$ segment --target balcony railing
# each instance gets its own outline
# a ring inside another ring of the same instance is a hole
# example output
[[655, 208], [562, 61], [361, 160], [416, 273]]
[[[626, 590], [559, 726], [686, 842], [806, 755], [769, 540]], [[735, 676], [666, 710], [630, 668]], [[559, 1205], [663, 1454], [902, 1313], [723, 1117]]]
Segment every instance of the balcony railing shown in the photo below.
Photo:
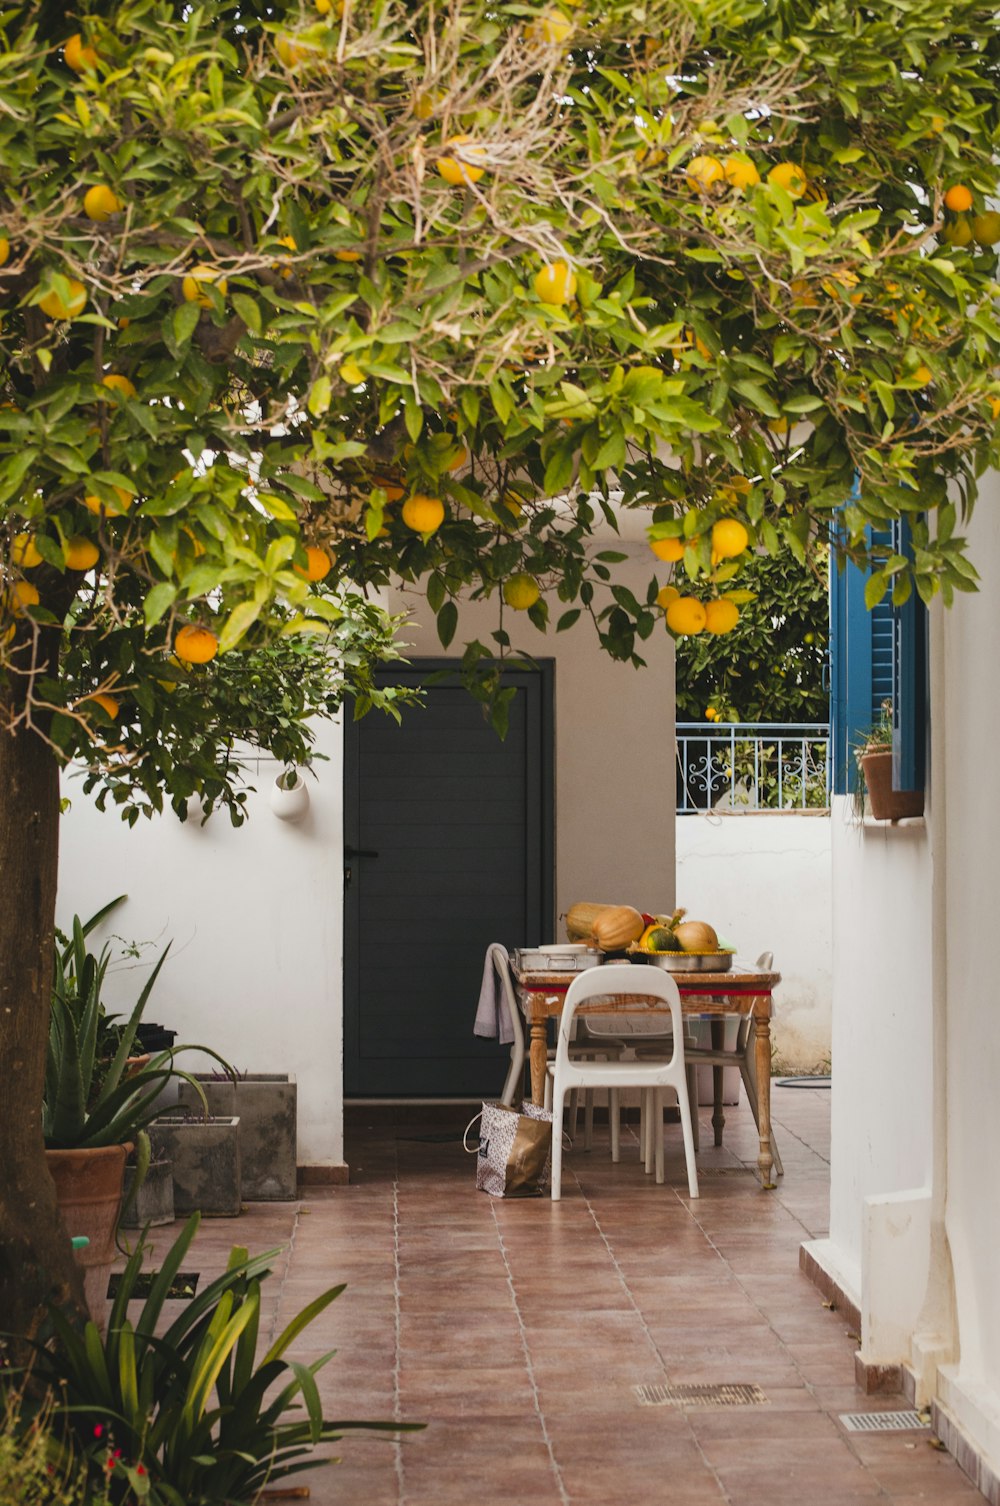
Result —
[[830, 733], [828, 724], [724, 723], [707, 727], [701, 723], [677, 723], [677, 814], [703, 812], [710, 809], [726, 811], [799, 810], [821, 811], [830, 808], [828, 775]]

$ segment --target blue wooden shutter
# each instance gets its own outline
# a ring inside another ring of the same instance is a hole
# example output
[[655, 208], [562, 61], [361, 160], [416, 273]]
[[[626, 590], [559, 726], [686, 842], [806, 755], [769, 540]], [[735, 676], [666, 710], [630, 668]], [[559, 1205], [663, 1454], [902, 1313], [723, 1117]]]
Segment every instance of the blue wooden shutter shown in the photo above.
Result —
[[[839, 571], [831, 558], [830, 614], [831, 750], [831, 792], [852, 794], [858, 777], [854, 751], [869, 728], [880, 720], [883, 702], [891, 702], [893, 710], [894, 789], [923, 788], [926, 723], [926, 610], [915, 593], [902, 607], [893, 607], [888, 595], [870, 612], [865, 607], [864, 592], [869, 573], [850, 563]], [[869, 533], [870, 543], [902, 554], [909, 549], [908, 527], [899, 521], [887, 529]]]
[[[927, 611], [921, 599], [913, 592], [907, 602], [892, 610], [892, 626], [893, 788], [897, 790], [923, 790], [925, 783], [925, 756], [928, 708], [927, 685]], [[904, 518], [893, 525], [893, 551], [912, 558], [912, 546], [908, 524]]]

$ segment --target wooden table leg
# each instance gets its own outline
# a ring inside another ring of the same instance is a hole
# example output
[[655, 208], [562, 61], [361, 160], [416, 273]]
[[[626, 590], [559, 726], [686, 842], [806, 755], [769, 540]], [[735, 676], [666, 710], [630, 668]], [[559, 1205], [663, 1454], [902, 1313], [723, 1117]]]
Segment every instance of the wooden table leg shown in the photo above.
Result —
[[547, 1035], [547, 1023], [544, 1018], [540, 1020], [533, 1020], [531, 1024], [529, 1053], [532, 1099], [533, 1104], [540, 1106], [544, 1105], [546, 1071], [548, 1054]]
[[[723, 1085], [724, 1067], [713, 1064], [713, 1115], [712, 1119], [715, 1146], [720, 1147], [723, 1143], [723, 1132], [725, 1121], [723, 1105]], [[711, 1039], [713, 1051], [721, 1051], [724, 1046], [724, 1036], [726, 1020], [713, 1017], [711, 1024]]]
[[770, 998], [758, 1000], [754, 1013], [756, 1031], [755, 1036], [755, 1059], [757, 1086], [759, 1145], [758, 1165], [763, 1188], [769, 1190], [774, 1189], [776, 1185], [772, 1177], [773, 1159], [771, 1144], [770, 1111], [771, 1053], [770, 1018]]

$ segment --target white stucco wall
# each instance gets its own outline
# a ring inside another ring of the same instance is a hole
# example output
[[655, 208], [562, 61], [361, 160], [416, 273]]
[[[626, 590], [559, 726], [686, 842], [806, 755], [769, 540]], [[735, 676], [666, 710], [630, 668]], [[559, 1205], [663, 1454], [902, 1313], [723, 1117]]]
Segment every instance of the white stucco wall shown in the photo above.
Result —
[[861, 1297], [865, 1198], [926, 1187], [931, 1171], [932, 1128], [928, 1111], [931, 1089], [929, 1041], [931, 1029], [931, 872], [928, 827], [923, 820], [891, 827], [885, 823], [858, 822], [849, 797], [834, 797], [831, 820], [833, 851], [833, 968], [834, 982], [830, 1240], [839, 1274], [848, 1276], [851, 1293]]
[[969, 530], [971, 555], [982, 577], [978, 594], [962, 596], [945, 618], [941, 681], [935, 703], [940, 722], [946, 778], [943, 823], [945, 922], [942, 930], [947, 1076], [944, 1085], [948, 1128], [945, 1179], [945, 1222], [953, 1275], [958, 1354], [942, 1379], [944, 1396], [966, 1430], [986, 1454], [995, 1473], [1000, 1475], [1000, 1286], [996, 1253], [1000, 1247], [1000, 1217], [995, 1148], [1000, 1141], [1000, 1030], [995, 983], [998, 927], [996, 867], [1000, 850], [1000, 815], [991, 780], [996, 749], [1000, 744], [1000, 658], [996, 651], [1000, 621], [1000, 476], [988, 476]]
[[[73, 803], [63, 818], [57, 915], [64, 929], [75, 912], [86, 918], [120, 892], [129, 896], [94, 939], [110, 934], [159, 945], [143, 953], [151, 958], [172, 938], [171, 951], [146, 1008], [146, 1017], [178, 1031], [180, 1040], [208, 1044], [241, 1070], [295, 1074], [299, 1101], [299, 1163], [343, 1163], [342, 1062], [342, 768], [340, 727], [327, 724], [318, 729], [317, 747], [330, 761], [316, 763], [317, 779], [309, 778], [310, 810], [300, 824], [281, 821], [268, 809], [267, 794], [280, 765], [261, 759], [256, 793], [249, 796], [250, 819], [237, 830], [224, 813], [214, 813], [203, 827], [194, 819], [181, 824], [171, 811], [129, 829], [111, 809], [102, 815], [74, 777], [64, 777], [63, 792]], [[131, 1008], [149, 971], [147, 966], [109, 974], [106, 992], [108, 1006], [120, 1012]], [[185, 1063], [197, 1070], [213, 1063], [193, 1056]]]
[[831, 821], [825, 816], [761, 813], [686, 815], [677, 817], [677, 903], [685, 907], [690, 917], [707, 920], [738, 949], [739, 957], [752, 961], [762, 952], [770, 949], [783, 980], [775, 995], [775, 1017], [772, 1028], [776, 1066], [781, 1070], [826, 1071], [831, 1049], [832, 963], [831, 900]]
[[[851, 1291], [852, 1280], [862, 1309], [863, 1358], [912, 1364], [920, 1397], [941, 1401], [995, 1477], [1000, 1474], [1000, 1286], [997, 1276], [1000, 1219], [995, 1150], [1000, 1134], [1000, 1027], [995, 998], [997, 854], [1000, 849], [1000, 811], [991, 789], [992, 750], [1000, 744], [1000, 477], [987, 476], [969, 531], [970, 554], [981, 576], [980, 591], [931, 612], [931, 768], [926, 821], [896, 828], [852, 825], [845, 800], [834, 820], [834, 1072], [830, 1238], [811, 1247], [818, 1260]], [[927, 1275], [921, 1298], [910, 1279], [914, 1260]]]

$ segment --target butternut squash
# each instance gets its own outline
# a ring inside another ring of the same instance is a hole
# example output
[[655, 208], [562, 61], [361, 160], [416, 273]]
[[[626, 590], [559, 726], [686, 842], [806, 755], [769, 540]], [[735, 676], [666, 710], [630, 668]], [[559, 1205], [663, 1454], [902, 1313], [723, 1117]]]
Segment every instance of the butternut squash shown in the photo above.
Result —
[[715, 929], [708, 923], [697, 921], [686, 921], [674, 927], [674, 934], [682, 950], [690, 952], [713, 952], [719, 950], [719, 941]]
[[598, 945], [603, 951], [615, 951], [623, 949], [642, 935], [645, 929], [642, 913], [629, 906], [617, 906], [604, 909], [595, 919], [593, 925], [593, 932]]
[[599, 914], [614, 907], [609, 905], [587, 902], [580, 902], [571, 906], [565, 917], [567, 936], [569, 941], [575, 943], [594, 941], [594, 924]]

